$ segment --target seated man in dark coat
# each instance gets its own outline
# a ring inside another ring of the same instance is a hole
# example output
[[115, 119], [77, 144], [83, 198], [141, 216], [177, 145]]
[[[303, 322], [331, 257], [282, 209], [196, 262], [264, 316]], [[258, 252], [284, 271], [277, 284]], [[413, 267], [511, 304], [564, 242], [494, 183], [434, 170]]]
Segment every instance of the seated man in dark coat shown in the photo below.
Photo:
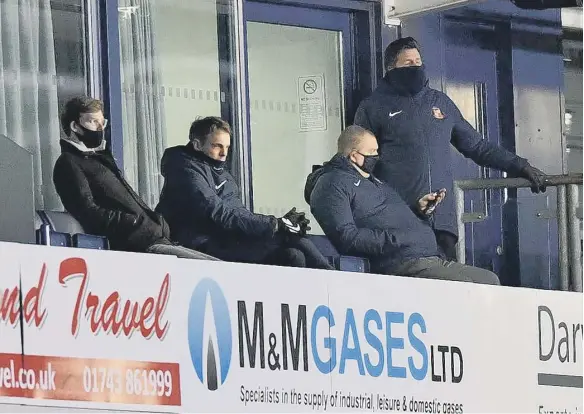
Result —
[[372, 133], [359, 126], [350, 126], [341, 133], [338, 142], [338, 153], [326, 164], [309, 175], [304, 195], [313, 214], [325, 233], [341, 254], [360, 256], [369, 258], [373, 272], [384, 274], [494, 284], [499, 284], [498, 276], [489, 271], [446, 260], [441, 257], [431, 224], [431, 212], [445, 196], [445, 190], [424, 196], [413, 205], [408, 205], [390, 185], [379, 180], [371, 174], [379, 158], [377, 140]]
[[174, 255], [183, 258], [218, 260], [209, 256], [178, 245], [170, 241], [170, 229], [162, 216], [153, 212], [133, 190], [124, 178], [113, 157], [104, 136], [107, 123], [103, 113], [103, 103], [99, 100], [84, 96], [71, 99], [66, 103], [61, 119], [62, 128], [68, 137], [61, 141], [62, 153], [57, 160], [54, 168], [53, 179], [57, 191], [67, 211], [80, 222], [86, 232], [107, 237], [113, 250]]
[[328, 269], [332, 269], [328, 261], [304, 235], [309, 228], [309, 220], [294, 208], [282, 218], [252, 213], [243, 205], [237, 184], [225, 165], [230, 145], [231, 131], [229, 125], [220, 118], [208, 117], [193, 122], [189, 132], [189, 144], [167, 149], [162, 160], [162, 171], [165, 181], [157, 211], [163, 214], [170, 225], [173, 237], [184, 245], [228, 261]]

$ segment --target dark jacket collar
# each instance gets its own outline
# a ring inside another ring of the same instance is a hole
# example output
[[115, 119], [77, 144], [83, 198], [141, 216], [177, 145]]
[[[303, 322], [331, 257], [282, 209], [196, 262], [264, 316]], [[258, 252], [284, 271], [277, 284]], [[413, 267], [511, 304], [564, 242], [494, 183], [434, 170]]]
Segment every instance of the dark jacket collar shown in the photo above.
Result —
[[122, 173], [119, 168], [109, 148], [109, 143], [105, 150], [98, 151], [92, 152], [85, 152], [80, 150], [69, 142], [65, 140], [61, 140], [60, 144], [61, 144], [62, 153], [67, 153], [72, 154], [82, 159], [91, 159], [95, 160], [99, 162], [114, 173], [118, 178], [123, 179]]
[[[313, 171], [307, 178], [304, 193], [305, 200], [309, 205], [312, 192], [318, 180], [325, 174], [336, 170], [359, 179], [365, 179], [346, 156], [341, 154], [337, 154], [331, 158], [331, 160], [316, 168]], [[371, 174], [369, 179], [379, 181], [378, 179]]]
[[106, 155], [111, 155], [109, 144], [107, 144], [105, 149], [101, 150], [93, 151], [82, 151], [70, 142], [61, 138], [60, 143], [61, 149], [63, 153], [70, 153], [75, 155], [84, 156]]
[[390, 82], [388, 78], [387, 72], [381, 81], [380, 81], [379, 85], [376, 90], [376, 92], [385, 95], [397, 95], [407, 97], [418, 97], [424, 94], [429, 88], [429, 81], [427, 81], [424, 87], [416, 94], [412, 95], [398, 88]]
[[226, 163], [212, 159], [202, 152], [194, 149], [193, 145], [189, 143], [183, 147], [183, 151], [184, 151], [190, 156], [194, 158], [198, 161], [203, 163], [211, 167], [214, 171], [220, 172], [224, 171]]
[[363, 177], [347, 157], [341, 154], [337, 154], [331, 158], [331, 160], [327, 163], [325, 163], [323, 167], [328, 171], [335, 169], [339, 169], [344, 171], [350, 174], [359, 177]]

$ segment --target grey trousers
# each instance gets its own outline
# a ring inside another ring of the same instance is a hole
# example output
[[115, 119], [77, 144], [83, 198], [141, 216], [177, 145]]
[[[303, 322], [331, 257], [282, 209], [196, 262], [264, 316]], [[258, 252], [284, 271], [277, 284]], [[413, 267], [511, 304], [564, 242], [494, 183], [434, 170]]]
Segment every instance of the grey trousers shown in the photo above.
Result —
[[219, 261], [220, 260], [214, 257], [182, 246], [169, 244], [161, 244], [154, 244], [147, 248], [147, 253], [177, 256], [179, 258], [190, 259]]
[[468, 282], [495, 285], [501, 285], [497, 275], [487, 270], [450, 261], [445, 260], [438, 257], [427, 257], [406, 262], [400, 265], [393, 273], [399, 276], [405, 276], [434, 279]]

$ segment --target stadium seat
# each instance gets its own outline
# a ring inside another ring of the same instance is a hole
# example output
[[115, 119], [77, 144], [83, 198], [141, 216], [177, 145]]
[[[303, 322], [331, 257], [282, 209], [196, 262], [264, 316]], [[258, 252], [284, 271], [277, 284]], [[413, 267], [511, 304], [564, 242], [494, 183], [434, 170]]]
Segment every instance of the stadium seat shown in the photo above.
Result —
[[78, 233], [73, 235], [72, 239], [72, 243], [73, 247], [89, 249], [109, 250], [109, 243], [106, 237]]
[[79, 222], [68, 213], [63, 211], [38, 211], [44, 217], [46, 221], [51, 227], [53, 231], [61, 232], [71, 234], [84, 233], [84, 230]]
[[308, 235], [310, 239], [321, 253], [326, 257], [337, 270], [353, 272], [369, 273], [370, 268], [368, 259], [357, 257], [340, 255], [334, 246], [326, 236], [322, 235]]
[[340, 256], [337, 258], [338, 264], [337, 268], [342, 271], [353, 272], [365, 273], [369, 273], [370, 269], [369, 263], [368, 259], [359, 257], [349, 256]]
[[80, 223], [73, 217], [69, 213], [61, 211], [42, 211], [37, 211], [38, 219], [34, 221], [40, 224], [37, 230], [37, 244], [56, 246], [66, 246], [90, 249], [109, 250], [109, 242], [105, 237], [86, 234]]
[[36, 230], [36, 240], [37, 244], [45, 245], [49, 246], [66, 247], [71, 247], [71, 238], [70, 234], [59, 232], [52, 231], [49, 224], [43, 223], [40, 228]]

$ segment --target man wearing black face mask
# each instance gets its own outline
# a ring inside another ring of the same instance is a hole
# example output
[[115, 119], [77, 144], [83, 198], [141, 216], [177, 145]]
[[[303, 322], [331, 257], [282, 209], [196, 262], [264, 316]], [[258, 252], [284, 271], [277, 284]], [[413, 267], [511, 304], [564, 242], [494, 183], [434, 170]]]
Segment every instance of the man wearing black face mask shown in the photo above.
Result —
[[[372, 95], [361, 103], [355, 116], [355, 123], [373, 132], [379, 141], [381, 157], [375, 172], [379, 178], [391, 184], [409, 204], [413, 203], [423, 195], [443, 185], [451, 194], [454, 179], [450, 158], [450, 144], [467, 157], [480, 165], [505, 171], [514, 176], [526, 178], [532, 182], [534, 192], [545, 191], [545, 173], [530, 165], [528, 161], [486, 141], [462, 116], [455, 104], [442, 92], [429, 88], [418, 44], [412, 37], [392, 41], [385, 51], [386, 76]], [[451, 260], [456, 259], [457, 224], [453, 197], [449, 197], [435, 213], [434, 226], [437, 241], [444, 255]]]
[[369, 258], [373, 272], [381, 274], [492, 284], [499, 284], [497, 276], [489, 271], [441, 259], [435, 237], [430, 224], [431, 211], [429, 202], [441, 203], [446, 194], [444, 189], [435, 194], [428, 194], [408, 205], [390, 185], [383, 182], [372, 174], [378, 159], [378, 146], [376, 138], [368, 131], [361, 127], [353, 125], [343, 130], [338, 141], [338, 152], [329, 162], [309, 175], [305, 189], [305, 198], [311, 207], [311, 211], [327, 236], [340, 253]]
[[227, 261], [328, 269], [332, 269], [328, 262], [305, 235], [310, 228], [308, 219], [294, 208], [281, 218], [253, 213], [246, 209], [241, 200], [238, 186], [225, 166], [230, 145], [231, 131], [229, 124], [217, 117], [207, 117], [193, 122], [190, 129], [188, 144], [167, 149], [164, 154], [161, 168], [165, 181], [157, 211], [163, 214], [170, 225], [173, 237], [183, 244]]
[[80, 222], [87, 233], [108, 237], [111, 248], [115, 250], [173, 255], [183, 258], [217, 260], [213, 257], [176, 245], [170, 241], [170, 229], [162, 217], [151, 210], [133, 190], [123, 177], [108, 147], [104, 136], [107, 125], [103, 112], [103, 103], [99, 100], [84, 96], [71, 99], [66, 104], [60, 121], [66, 136], [61, 142], [62, 153], [55, 164], [53, 178], [56, 189], [67, 211]]

